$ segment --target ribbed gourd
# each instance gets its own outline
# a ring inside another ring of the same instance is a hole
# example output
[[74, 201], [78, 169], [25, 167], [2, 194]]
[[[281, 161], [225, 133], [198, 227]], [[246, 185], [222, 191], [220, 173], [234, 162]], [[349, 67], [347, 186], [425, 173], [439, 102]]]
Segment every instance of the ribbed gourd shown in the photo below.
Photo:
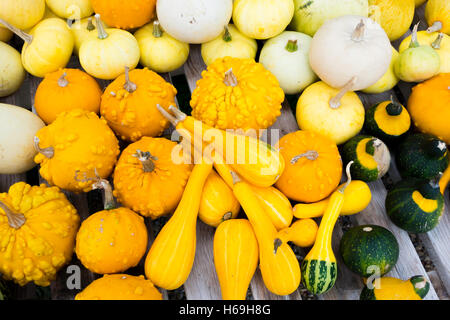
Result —
[[214, 233], [213, 247], [214, 261], [215, 268], [219, 281], [223, 300], [245, 300], [247, 295], [248, 288], [258, 265], [259, 255], [259, 251], [258, 242], [250, 222], [246, 219], [233, 219], [221, 223]]
[[178, 92], [173, 85], [167, 82], [158, 74], [146, 68], [129, 71], [129, 68], [125, 68], [125, 73], [121, 75], [108, 85], [102, 96], [100, 111], [101, 115], [105, 118], [109, 125], [122, 140], [134, 142], [144, 136], [153, 137], [160, 136], [169, 125], [169, 123], [160, 113], [155, 106], [159, 104], [167, 110], [170, 105], [175, 105], [175, 96]]
[[138, 141], [127, 146], [122, 152], [114, 170], [114, 194], [121, 204], [144, 216], [155, 219], [161, 216], [173, 213], [179, 203], [185, 188], [188, 179], [193, 167], [192, 163], [175, 163], [172, 158], [173, 150], [177, 147], [177, 143], [164, 138], [158, 138], [144, 137]]
[[271, 126], [281, 114], [281, 104], [284, 100], [284, 92], [280, 87], [276, 77], [260, 64], [251, 59], [226, 57], [215, 60], [202, 74], [202, 78], [197, 81], [197, 88], [193, 91], [190, 103], [192, 110], [192, 116], [209, 126], [221, 129], [241, 129], [245, 131], [249, 129], [265, 129]]
[[98, 117], [95, 113], [78, 109], [61, 113], [54, 122], [38, 131], [35, 138], [35, 148], [39, 152], [35, 157], [34, 161], [40, 165], [40, 173], [43, 178], [52, 185], [56, 185], [62, 189], [75, 192], [89, 192], [92, 185], [88, 182], [80, 182], [75, 180], [75, 171], [86, 172], [89, 176], [93, 176], [96, 169], [101, 178], [107, 178], [112, 172], [120, 152], [118, 141], [113, 132], [107, 125], [106, 121]]
[[414, 276], [406, 280], [390, 277], [383, 277], [374, 281], [376, 283], [367, 283], [362, 290], [360, 296], [360, 300], [390, 300], [388, 301], [396, 300], [423, 300], [429, 292], [430, 284], [424, 276]]
[[39, 286], [49, 286], [51, 281], [56, 278], [56, 273], [67, 263], [72, 259], [76, 235], [80, 220], [77, 211], [57, 187], [48, 187], [43, 184], [39, 186], [31, 186], [22, 181], [10, 186], [8, 193], [0, 193], [0, 239], [0, 271], [5, 279], [12, 280], [22, 286], [32, 281]]

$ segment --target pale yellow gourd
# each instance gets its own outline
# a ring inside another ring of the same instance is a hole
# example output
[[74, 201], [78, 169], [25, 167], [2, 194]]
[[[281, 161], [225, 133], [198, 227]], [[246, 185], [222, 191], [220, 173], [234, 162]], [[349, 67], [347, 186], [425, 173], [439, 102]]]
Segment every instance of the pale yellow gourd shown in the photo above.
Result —
[[6, 43], [0, 42], [0, 71], [1, 69], [0, 78], [0, 97], [4, 97], [9, 95], [17, 91], [22, 84], [25, 78], [25, 71], [22, 65], [20, 53], [12, 47]]
[[13, 33], [8, 29], [0, 25], [0, 41], [4, 42], [8, 42], [13, 36]]
[[45, 10], [45, 0], [2, 0], [0, 3], [0, 18], [8, 22], [17, 28], [24, 30], [32, 27], [38, 23], [43, 18]]
[[400, 80], [396, 75], [394, 69], [395, 64], [398, 57], [400, 53], [392, 46], [392, 56], [390, 65], [388, 69], [384, 75], [374, 84], [362, 90], [362, 92], [371, 94], [382, 93], [390, 90], [395, 87]]
[[93, 14], [93, 9], [91, 5], [90, 0], [46, 0], [47, 6], [57, 15], [62, 18], [67, 19], [74, 19], [78, 20], [89, 16]]
[[88, 17], [80, 20], [77, 20], [72, 24], [70, 28], [74, 37], [74, 54], [78, 55], [82, 43], [92, 34], [97, 35], [98, 31], [97, 30], [97, 21], [92, 17]]

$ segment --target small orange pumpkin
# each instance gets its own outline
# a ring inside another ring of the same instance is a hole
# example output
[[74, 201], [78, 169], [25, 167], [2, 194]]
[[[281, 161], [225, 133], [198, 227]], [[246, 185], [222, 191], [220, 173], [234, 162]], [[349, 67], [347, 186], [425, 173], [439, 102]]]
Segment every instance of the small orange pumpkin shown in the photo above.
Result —
[[124, 140], [134, 142], [145, 136], [153, 137], [161, 135], [168, 126], [169, 122], [161, 114], [156, 107], [158, 104], [167, 110], [170, 105], [175, 105], [175, 96], [178, 92], [173, 85], [167, 82], [160, 76], [147, 68], [141, 69], [135, 69], [131, 71], [126, 67], [125, 72], [110, 84], [105, 90], [102, 96], [100, 111], [110, 127]]
[[310, 131], [299, 131], [290, 133], [280, 139], [277, 146], [285, 160], [286, 166], [284, 171], [276, 183], [276, 187], [290, 199], [297, 201], [309, 203], [319, 201], [329, 196], [338, 187], [342, 174], [342, 160], [338, 149], [336, 143], [327, 137]]
[[95, 13], [101, 14], [103, 20], [110, 26], [112, 27], [124, 29], [132, 29], [140, 27], [149, 22], [153, 17], [155, 13], [156, 0], [130, 0], [126, 1], [120, 0], [90, 0]]
[[35, 109], [40, 118], [47, 124], [52, 123], [61, 112], [77, 109], [82, 109], [96, 113], [99, 113], [102, 92], [100, 86], [94, 78], [81, 70], [77, 69], [72, 69], [66, 68], [47, 74], [36, 90], [35, 101]]
[[122, 153], [119, 159], [114, 172], [114, 194], [120, 203], [136, 212], [147, 217], [156, 218], [173, 212], [179, 203], [188, 179], [193, 167], [193, 164], [175, 164], [172, 159], [172, 153], [178, 144], [165, 138], [158, 138], [144, 137], [138, 141], [129, 145]]

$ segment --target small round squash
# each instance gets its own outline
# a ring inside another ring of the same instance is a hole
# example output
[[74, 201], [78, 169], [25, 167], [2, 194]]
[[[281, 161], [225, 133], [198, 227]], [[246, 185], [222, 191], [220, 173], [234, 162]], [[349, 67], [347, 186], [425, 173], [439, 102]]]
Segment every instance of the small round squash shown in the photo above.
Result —
[[0, 3], [0, 18], [7, 21], [13, 25], [17, 28], [23, 30], [28, 29], [36, 25], [40, 21], [41, 21], [44, 15], [46, 6], [45, 0], [2, 0]]
[[424, 276], [414, 276], [407, 280], [403, 280], [391, 277], [383, 277], [374, 281], [369, 288], [369, 283], [366, 284], [360, 294], [360, 300], [386, 300], [390, 301], [395, 300], [395, 301], [404, 300], [423, 300], [429, 291], [430, 283], [426, 280]]
[[109, 275], [105, 275], [101, 278], [95, 280], [91, 283], [82, 291], [75, 296], [75, 300], [162, 300], [162, 295], [150, 280], [146, 280], [143, 275], [139, 276], [135, 276], [124, 274], [113, 274]]
[[44, 79], [39, 85], [36, 91], [35, 100], [35, 108], [38, 115], [47, 124], [52, 123], [61, 112], [77, 109], [82, 109], [96, 113], [99, 113], [102, 92], [100, 87], [96, 80], [81, 70], [66, 68], [47, 74]]
[[426, 31], [431, 32], [439, 31], [450, 35], [450, 2], [446, 0], [428, 0], [425, 9], [425, 18], [429, 27]]
[[8, 193], [0, 193], [0, 239], [0, 271], [5, 279], [14, 281], [22, 286], [32, 281], [39, 286], [49, 286], [51, 281], [55, 279], [57, 271], [72, 259], [76, 235], [80, 219], [76, 210], [61, 191], [56, 187], [48, 187], [43, 184], [39, 186], [31, 186], [22, 181], [10, 186]]
[[79, 55], [79, 51], [82, 43], [87, 39], [88, 39], [91, 34], [98, 34], [97, 27], [97, 19], [93, 19], [93, 17], [88, 17], [80, 20], [76, 20], [71, 26], [70, 28], [74, 37], [74, 54]]
[[25, 79], [26, 74], [24, 69], [22, 65], [20, 53], [12, 47], [6, 43], [0, 42], [0, 70], [2, 70], [0, 77], [0, 97], [4, 97], [9, 95], [17, 91], [20, 87]]
[[388, 69], [384, 75], [374, 84], [362, 90], [362, 92], [372, 94], [382, 93], [390, 90], [394, 88], [400, 80], [395, 73], [395, 64], [399, 56], [399, 52], [392, 46], [392, 56], [390, 65]]
[[275, 185], [282, 193], [292, 200], [310, 203], [322, 200], [330, 195], [336, 188], [339, 184], [342, 174], [342, 161], [337, 146], [331, 139], [316, 133], [308, 131], [297, 131], [288, 134], [281, 138], [277, 145], [285, 161], [285, 169]]
[[167, 110], [171, 105], [175, 106], [175, 96], [178, 92], [173, 85], [167, 82], [158, 74], [146, 68], [142, 69], [135, 69], [131, 71], [125, 67], [125, 73], [114, 80], [105, 90], [102, 96], [100, 109], [101, 115], [105, 118], [109, 125], [114, 131], [123, 140], [134, 142], [145, 136], [153, 137], [161, 135], [170, 123], [161, 115], [156, 106], [159, 105]]
[[91, 5], [91, 0], [46, 0], [46, 4], [51, 10], [53, 12], [58, 16], [64, 19], [74, 19], [78, 20], [89, 16], [93, 14], [93, 9]]

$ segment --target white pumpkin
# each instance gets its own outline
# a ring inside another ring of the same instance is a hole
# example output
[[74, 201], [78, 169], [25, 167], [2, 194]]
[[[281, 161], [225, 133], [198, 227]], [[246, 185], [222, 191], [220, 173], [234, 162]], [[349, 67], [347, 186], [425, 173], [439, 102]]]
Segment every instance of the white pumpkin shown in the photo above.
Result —
[[338, 0], [340, 1], [332, 0], [294, 0], [295, 6], [295, 12], [290, 26], [294, 30], [313, 36], [322, 25], [324, 22], [333, 18], [345, 15], [358, 15], [367, 17], [369, 14], [369, 5], [368, 0]]
[[232, 0], [186, 0], [182, 1], [176, 0], [158, 0], [156, 7], [158, 19], [163, 29], [173, 37], [178, 40], [187, 43], [199, 44], [210, 41], [218, 37], [222, 32], [225, 26], [229, 24], [232, 14], [233, 4]]
[[311, 68], [309, 62], [309, 52], [312, 39], [309, 35], [293, 31], [286, 31], [267, 41], [262, 48], [259, 61], [267, 69], [278, 79], [280, 86], [286, 94], [294, 94], [298, 93], [317, 80], [317, 77]]
[[17, 91], [23, 82], [25, 78], [26, 74], [25, 70], [22, 65], [20, 53], [15, 49], [4, 42], [0, 42], [0, 97], [4, 97], [9, 95]]
[[350, 15], [346, 15], [326, 21], [319, 29], [314, 36], [311, 44], [310, 55], [310, 63], [313, 70], [319, 77], [323, 81], [332, 87], [337, 88], [341, 88], [355, 77], [353, 91], [362, 90], [376, 83], [386, 72], [389, 68], [392, 56], [392, 48], [388, 37], [379, 24], [369, 18], [361, 16]]
[[38, 130], [45, 126], [44, 122], [35, 114], [23, 108], [12, 105], [0, 103], [0, 174], [18, 174], [23, 173], [31, 169], [35, 166], [34, 157], [37, 153], [34, 148], [34, 144], [33, 139]]

